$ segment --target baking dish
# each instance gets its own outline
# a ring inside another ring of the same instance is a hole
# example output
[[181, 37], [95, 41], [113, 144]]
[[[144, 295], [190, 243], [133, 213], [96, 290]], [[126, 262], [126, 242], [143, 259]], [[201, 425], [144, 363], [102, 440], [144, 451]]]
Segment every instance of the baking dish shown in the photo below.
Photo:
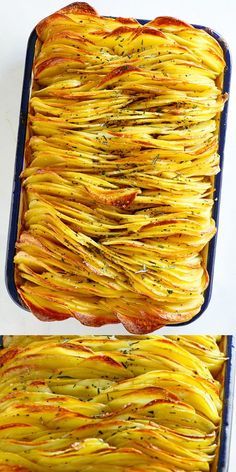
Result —
[[[218, 437], [218, 450], [214, 462], [211, 467], [210, 472], [227, 472], [229, 469], [230, 443], [233, 412], [234, 394], [235, 366], [235, 338], [232, 336], [222, 336], [220, 342], [220, 350], [225, 355], [226, 361], [223, 368], [219, 373], [217, 377], [218, 379], [224, 386], [222, 393], [223, 408], [221, 425]], [[5, 341], [4, 336], [0, 336], [0, 348], [3, 348], [6, 341], [6, 347], [8, 340]], [[65, 337], [63, 343], [69, 342], [69, 339]], [[120, 336], [120, 340], [128, 338]], [[53, 336], [48, 336], [49, 341]], [[68, 345], [72, 348], [72, 344]], [[191, 336], [189, 336], [190, 340]]]
[[[11, 296], [16, 303], [23, 308], [26, 308], [17, 293], [14, 277], [14, 266], [13, 261], [15, 250], [15, 245], [19, 230], [18, 226], [20, 211], [20, 206], [21, 186], [19, 177], [24, 165], [24, 150], [26, 134], [27, 117], [28, 109], [28, 102], [30, 94], [31, 80], [35, 45], [37, 37], [35, 29], [29, 39], [27, 51], [22, 97], [19, 128], [15, 171], [13, 189], [12, 207], [11, 211], [9, 236], [7, 256], [6, 279], [8, 290]], [[213, 217], [218, 227], [219, 211], [223, 161], [223, 157], [227, 116], [227, 102], [221, 116], [219, 137], [220, 135], [219, 148], [221, 173], [216, 176], [214, 181], [215, 189], [215, 204], [213, 210]], [[204, 256], [207, 261], [206, 265], [210, 280], [210, 282], [204, 294], [204, 302], [199, 313], [191, 320], [184, 323], [178, 323], [184, 325], [197, 318], [204, 312], [208, 305], [210, 300], [212, 290], [215, 254], [216, 242], [216, 235], [209, 243], [206, 252], [204, 249]], [[208, 28], [194, 24], [195, 28], [203, 29], [215, 38], [220, 44], [224, 52], [226, 64], [224, 76], [224, 81], [223, 92], [228, 94], [230, 79], [230, 56], [228, 48], [223, 39], [216, 33]], [[148, 20], [138, 20], [141, 24], [145, 24]]]

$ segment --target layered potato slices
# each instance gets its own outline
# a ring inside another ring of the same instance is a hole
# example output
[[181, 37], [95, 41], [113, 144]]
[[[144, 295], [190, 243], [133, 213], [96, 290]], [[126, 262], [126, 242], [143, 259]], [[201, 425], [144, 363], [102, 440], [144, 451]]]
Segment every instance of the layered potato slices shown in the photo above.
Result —
[[222, 350], [222, 340], [211, 336], [182, 336], [176, 337], [152, 336], [102, 336], [87, 337], [31, 336], [15, 336], [5, 338], [5, 347], [0, 352], [0, 470], [23, 472], [73, 471], [94, 472], [202, 472], [215, 470], [219, 448], [219, 434], [222, 412], [224, 354]]
[[72, 316], [85, 325], [96, 326], [121, 322], [129, 332], [140, 334], [150, 332], [164, 325], [189, 321], [200, 311], [208, 281], [204, 252], [216, 229], [212, 214], [214, 199], [214, 175], [219, 172], [218, 138], [219, 118], [227, 97], [222, 93], [222, 80], [225, 63], [222, 49], [215, 39], [205, 31], [170, 17], [159, 17], [143, 26], [134, 19], [101, 17], [86, 3], [74, 3], [41, 21], [36, 28], [38, 37], [33, 68], [33, 87], [29, 106], [28, 131], [25, 154], [25, 167], [22, 173], [22, 215], [15, 259], [17, 289], [25, 305], [41, 320], [63, 320]]

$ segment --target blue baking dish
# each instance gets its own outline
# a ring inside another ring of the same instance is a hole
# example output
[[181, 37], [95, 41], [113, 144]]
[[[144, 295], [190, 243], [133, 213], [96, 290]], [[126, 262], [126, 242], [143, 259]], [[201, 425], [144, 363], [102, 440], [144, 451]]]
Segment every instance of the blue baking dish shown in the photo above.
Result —
[[[28, 103], [30, 95], [32, 78], [32, 70], [37, 34], [34, 28], [29, 38], [27, 47], [23, 85], [18, 133], [16, 155], [14, 176], [8, 238], [6, 265], [6, 285], [9, 293], [14, 302], [23, 309], [28, 310], [24, 305], [17, 292], [14, 277], [14, 262], [15, 246], [17, 238], [20, 205], [21, 187], [20, 176], [24, 163], [24, 151], [26, 134], [28, 107]], [[228, 100], [221, 115], [219, 133], [219, 144], [220, 164], [221, 172], [215, 176], [215, 194], [214, 192], [215, 202], [212, 215], [218, 228], [222, 177], [222, 171], [223, 167], [225, 138], [227, 121]], [[217, 237], [217, 233], [208, 245], [207, 268], [210, 282], [204, 294], [204, 302], [199, 313], [189, 321], [177, 324], [183, 326], [188, 324], [200, 317], [207, 308], [211, 298], [213, 279]], [[231, 64], [230, 53], [227, 44], [221, 36], [211, 29], [207, 27], [199, 25], [192, 25], [199, 29], [203, 29], [217, 40], [223, 49], [226, 65], [223, 81], [223, 93], [229, 93], [231, 72]], [[139, 24], [146, 24], [149, 20], [141, 20]]]
[[225, 368], [224, 377], [224, 384], [223, 405], [222, 420], [220, 436], [220, 444], [218, 456], [216, 461], [212, 468], [214, 470], [211, 472], [232, 472], [229, 469], [230, 445], [231, 441], [232, 424], [234, 408], [234, 395], [235, 377], [236, 371], [235, 367], [236, 357], [235, 347], [236, 339], [234, 336], [225, 336], [226, 340], [226, 343], [224, 351], [227, 359]]
[[[219, 449], [215, 460], [209, 472], [229, 472], [229, 464], [230, 450], [231, 436], [234, 402], [234, 398], [235, 368], [236, 357], [235, 348], [235, 344], [236, 340], [234, 336], [224, 336], [222, 349], [227, 359], [224, 370], [223, 376], [224, 382], [223, 405], [222, 420], [219, 438]], [[4, 348], [4, 337], [0, 335], [0, 349]]]

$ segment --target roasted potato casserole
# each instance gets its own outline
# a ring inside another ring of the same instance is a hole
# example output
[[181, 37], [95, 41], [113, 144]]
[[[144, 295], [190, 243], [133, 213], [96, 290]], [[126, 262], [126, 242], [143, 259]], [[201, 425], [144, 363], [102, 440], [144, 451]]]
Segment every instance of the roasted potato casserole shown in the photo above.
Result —
[[101, 17], [88, 4], [74, 3], [38, 23], [33, 73], [33, 85], [29, 108], [28, 131], [25, 153], [25, 167], [22, 173], [22, 209], [15, 260], [17, 289], [25, 305], [41, 320], [62, 320], [73, 316], [83, 324], [93, 326], [121, 322], [129, 332], [140, 334], [150, 332], [164, 325], [189, 321], [200, 311], [208, 281], [206, 266], [207, 244], [217, 231], [211, 214], [214, 201], [214, 175], [219, 172], [218, 140], [219, 120], [226, 98], [222, 91], [222, 80], [225, 63], [222, 48], [211, 35], [184, 22], [170, 17], [159, 17], [143, 26], [135, 19]]
[[0, 470], [8, 471], [59, 472], [65, 471], [102, 472], [160, 472], [210, 471], [218, 450], [222, 408], [223, 383], [221, 374], [225, 358], [219, 344], [221, 340], [211, 336], [166, 336], [100, 337], [15, 336], [5, 339], [5, 348], [0, 351]]

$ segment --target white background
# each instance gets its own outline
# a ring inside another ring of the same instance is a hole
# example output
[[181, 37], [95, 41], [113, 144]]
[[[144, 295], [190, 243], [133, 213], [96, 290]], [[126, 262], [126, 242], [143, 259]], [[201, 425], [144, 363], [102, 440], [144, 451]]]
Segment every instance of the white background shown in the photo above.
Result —
[[[39, 20], [68, 3], [66, 0], [6, 0], [1, 2], [0, 57], [0, 134], [1, 166], [0, 203], [1, 207], [0, 220], [1, 279], [0, 284], [0, 334], [56, 334], [63, 333], [106, 334], [114, 332], [121, 334], [125, 332], [121, 327], [107, 327], [96, 329], [81, 327], [79, 323], [73, 320], [56, 323], [42, 323], [15, 305], [7, 293], [4, 281], [4, 270], [7, 234], [13, 175], [23, 72], [27, 40], [31, 31]], [[225, 159], [219, 228], [213, 292], [210, 306], [199, 320], [183, 328], [179, 327], [162, 329], [159, 333], [209, 333], [229, 334], [236, 333], [236, 308], [235, 304], [236, 284], [236, 254], [235, 247], [236, 223], [236, 186], [235, 182], [236, 166], [236, 92], [235, 82], [236, 70], [233, 62], [232, 86], [229, 106], [228, 127], [225, 151]], [[101, 14], [116, 16], [132, 16], [138, 18], [150, 19], [162, 15], [174, 16], [188, 22], [210, 26], [224, 37], [230, 47], [232, 58], [236, 57], [236, 27], [235, 18], [236, 8], [234, 0], [166, 0], [162, 1], [150, 0], [94, 0], [90, 2]], [[236, 472], [236, 451], [233, 450], [229, 472]], [[233, 440], [236, 445], [236, 425]]]
[[[1, 209], [0, 230], [1, 268], [0, 297], [1, 314], [0, 319], [0, 332], [4, 334], [15, 333], [59, 333], [66, 332], [87, 333], [98, 332], [110, 334], [112, 327], [109, 326], [94, 330], [90, 328], [81, 327], [79, 323], [72, 319], [63, 322], [43, 323], [16, 306], [7, 294], [4, 282], [4, 271], [7, 234], [15, 154], [23, 72], [27, 42], [30, 33], [39, 20], [63, 6], [71, 0], [5, 0], [1, 5], [0, 56], [0, 111], [2, 124], [0, 126], [1, 171], [0, 200]], [[225, 151], [225, 161], [223, 177], [223, 184], [214, 281], [212, 299], [209, 307], [199, 319], [185, 327], [174, 328], [174, 333], [205, 333], [212, 332], [226, 334], [236, 332], [236, 308], [235, 303], [236, 281], [236, 254], [234, 241], [236, 233], [236, 197], [235, 186], [236, 164], [236, 87], [232, 85], [229, 105], [228, 127]], [[222, 7], [222, 2], [215, 0], [178, 0], [166, 0], [159, 2], [152, 0], [121, 0], [117, 1], [101, 0], [90, 0], [101, 14], [116, 16], [131, 16], [139, 18], [151, 19], [161, 15], [171, 15], [192, 23], [210, 26], [221, 34], [230, 46], [232, 57], [236, 57], [236, 40], [235, 9], [233, 0], [225, 0]], [[173, 331], [173, 327], [160, 330], [162, 334]], [[121, 334], [126, 331], [117, 325], [116, 332]], [[233, 66], [232, 84], [235, 83], [235, 70]]]

